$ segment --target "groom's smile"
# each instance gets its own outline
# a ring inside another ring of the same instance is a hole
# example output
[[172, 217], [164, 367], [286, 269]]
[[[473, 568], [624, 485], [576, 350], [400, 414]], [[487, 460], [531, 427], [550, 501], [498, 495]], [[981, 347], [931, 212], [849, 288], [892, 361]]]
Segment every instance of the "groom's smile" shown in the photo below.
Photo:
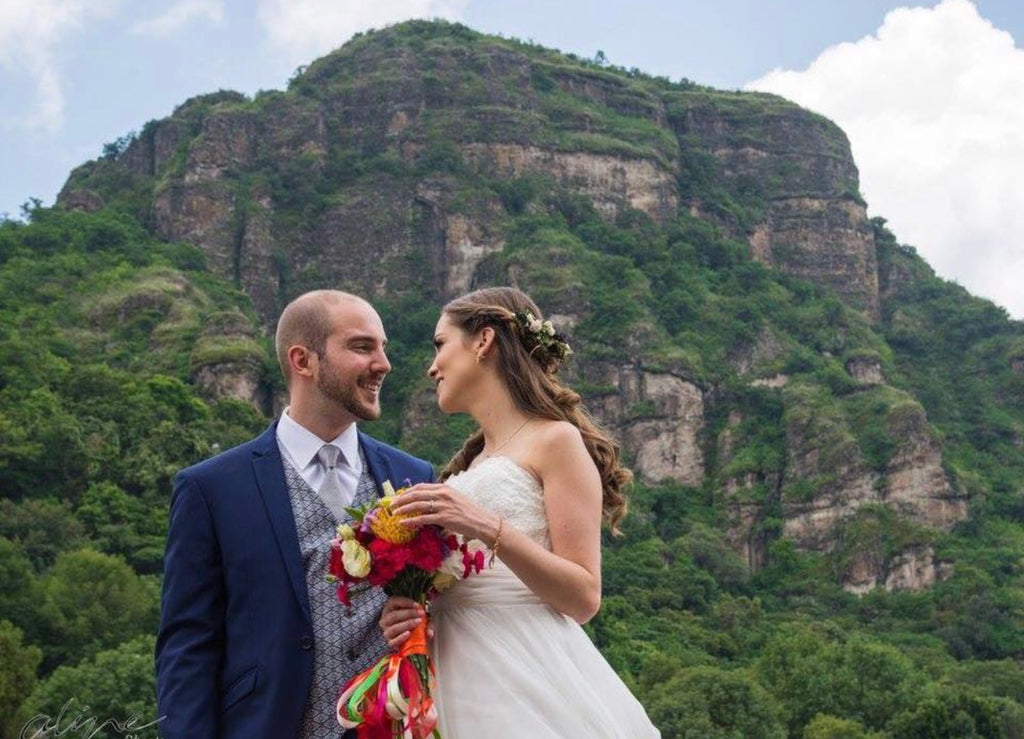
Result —
[[366, 303], [347, 303], [337, 307], [332, 315], [335, 329], [326, 341], [323, 354], [318, 363], [317, 387], [323, 397], [338, 405], [355, 420], [375, 420], [381, 415], [380, 394], [384, 379], [392, 368], [386, 354], [387, 338], [378, 314]]

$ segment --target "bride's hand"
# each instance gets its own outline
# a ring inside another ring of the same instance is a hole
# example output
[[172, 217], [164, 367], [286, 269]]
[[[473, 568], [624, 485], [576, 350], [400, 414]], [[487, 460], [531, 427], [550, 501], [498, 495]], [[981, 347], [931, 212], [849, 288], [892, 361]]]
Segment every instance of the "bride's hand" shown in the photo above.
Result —
[[410, 516], [406, 523], [411, 526], [437, 525], [448, 531], [470, 538], [478, 539], [487, 544], [492, 543], [500, 521], [500, 516], [477, 505], [449, 486], [442, 483], [421, 483], [408, 488], [397, 498], [392, 510], [397, 513]]
[[[394, 650], [398, 649], [408, 638], [413, 629], [427, 617], [423, 606], [411, 599], [398, 596], [390, 596], [387, 601], [382, 612], [379, 625], [390, 647]], [[428, 626], [427, 634], [429, 638], [433, 636], [433, 630]]]

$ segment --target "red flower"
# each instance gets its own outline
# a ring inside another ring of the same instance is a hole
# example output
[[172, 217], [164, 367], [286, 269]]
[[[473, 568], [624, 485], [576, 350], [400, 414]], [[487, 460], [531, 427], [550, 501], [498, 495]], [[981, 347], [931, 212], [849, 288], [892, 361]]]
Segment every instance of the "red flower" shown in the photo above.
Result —
[[373, 566], [367, 578], [370, 584], [377, 586], [383, 585], [394, 579], [396, 575], [404, 569], [409, 562], [412, 543], [403, 545], [397, 545], [375, 538], [366, 545], [372, 556]]
[[332, 539], [328, 570], [330, 574], [339, 579], [344, 579], [347, 574], [344, 569], [342, 561], [342, 553], [340, 547], [340, 542]]
[[430, 573], [440, 568], [445, 556], [445, 543], [435, 527], [425, 527], [420, 529], [417, 537], [408, 545], [410, 554], [408, 563]]
[[463, 562], [464, 568], [462, 577], [464, 579], [474, 573], [479, 573], [484, 567], [484, 556], [483, 551], [478, 549], [475, 553], [471, 553], [467, 545], [463, 544], [460, 548], [463, 555]]

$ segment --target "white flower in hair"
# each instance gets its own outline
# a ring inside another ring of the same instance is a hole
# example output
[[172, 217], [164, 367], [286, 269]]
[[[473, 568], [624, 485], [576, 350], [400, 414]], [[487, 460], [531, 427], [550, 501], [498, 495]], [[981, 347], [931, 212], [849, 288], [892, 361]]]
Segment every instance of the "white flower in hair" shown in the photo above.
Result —
[[531, 311], [514, 313], [514, 320], [524, 345], [528, 352], [539, 359], [543, 365], [553, 359], [559, 362], [572, 353], [571, 349], [563, 336], [556, 331], [551, 321], [538, 319]]

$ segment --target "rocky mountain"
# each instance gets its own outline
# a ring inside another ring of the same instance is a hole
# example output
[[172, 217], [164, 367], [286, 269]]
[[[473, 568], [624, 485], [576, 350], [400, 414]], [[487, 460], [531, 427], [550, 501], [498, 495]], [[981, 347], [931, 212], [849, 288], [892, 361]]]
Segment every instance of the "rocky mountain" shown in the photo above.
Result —
[[[933, 543], [994, 494], [1020, 495], [1024, 466], [1023, 329], [996, 308], [938, 280], [909, 247], [899, 245], [880, 219], [869, 220], [847, 138], [832, 122], [773, 95], [712, 90], [686, 81], [675, 83], [443, 23], [412, 22], [358, 37], [297, 73], [286, 91], [245, 96], [224, 91], [191, 99], [73, 172], [58, 199], [59, 208], [131, 212], [154, 236], [199, 247], [209, 271], [234, 282], [253, 303], [255, 323], [236, 313], [204, 327], [202, 342], [228, 349], [194, 353], [190, 377], [204, 394], [243, 398], [270, 413], [281, 387], [252, 348], [290, 298], [308, 289], [330, 285], [360, 293], [380, 306], [395, 345], [396, 371], [382, 434], [441, 462], [463, 429], [440, 418], [421, 373], [438, 306], [463, 291], [487, 284], [517, 284], [533, 294], [578, 348], [569, 374], [601, 421], [616, 434], [643, 484], [671, 496], [699, 490], [717, 513], [731, 543], [753, 569], [763, 568], [778, 540], [836, 558], [838, 579], [850, 590], [920, 588], [953, 571]], [[870, 550], [867, 531], [883, 538], [900, 526], [899, 545]], [[996, 439], [983, 443], [970, 430], [994, 423]], [[993, 458], [1006, 458], [1012, 483], [993, 472]], [[965, 372], [971, 391], [957, 395], [948, 385]]]

